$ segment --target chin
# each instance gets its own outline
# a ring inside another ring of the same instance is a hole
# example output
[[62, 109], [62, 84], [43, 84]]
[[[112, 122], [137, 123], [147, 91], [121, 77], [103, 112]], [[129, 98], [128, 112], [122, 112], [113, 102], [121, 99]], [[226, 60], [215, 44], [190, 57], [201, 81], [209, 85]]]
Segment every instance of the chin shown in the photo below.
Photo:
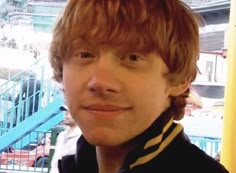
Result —
[[108, 135], [100, 134], [92, 135], [88, 135], [84, 134], [84, 136], [88, 142], [92, 145], [97, 146], [112, 147], [118, 146], [121, 145], [122, 141], [118, 140], [120, 139], [115, 138], [115, 135], [110, 135], [112, 136]]

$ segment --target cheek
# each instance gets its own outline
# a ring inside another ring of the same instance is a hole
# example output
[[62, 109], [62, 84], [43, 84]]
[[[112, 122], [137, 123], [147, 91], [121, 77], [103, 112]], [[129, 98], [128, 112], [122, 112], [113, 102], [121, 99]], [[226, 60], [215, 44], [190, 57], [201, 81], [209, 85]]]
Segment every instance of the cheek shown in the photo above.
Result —
[[135, 122], [136, 126], [134, 126], [140, 130], [140, 132], [141, 132], [147, 129], [161, 114], [167, 108], [166, 106], [168, 98], [167, 97], [165, 94], [159, 94], [155, 92], [152, 92], [148, 91], [150, 92], [144, 92], [143, 95], [146, 95], [138, 99], [141, 101], [138, 101], [136, 106], [139, 107], [136, 109], [136, 113]]
[[63, 67], [63, 80], [62, 80], [65, 91], [69, 94], [75, 92], [76, 92], [77, 89], [78, 91], [79, 86], [77, 85], [81, 85], [82, 81], [81, 80], [84, 75], [82, 75], [78, 67], [70, 63], [71, 64], [64, 64]]
[[73, 103], [76, 103], [76, 99], [78, 99], [79, 91], [80, 86], [77, 84], [81, 84], [80, 83], [77, 73], [77, 72], [68, 66], [63, 67], [63, 81], [62, 79], [64, 90], [64, 94], [67, 105], [70, 109], [70, 110], [74, 110], [70, 108], [72, 108], [74, 107]]
[[69, 74], [71, 73], [65, 70], [63, 72], [63, 82], [64, 94], [68, 105], [69, 104], [68, 102], [71, 94], [72, 95], [74, 91], [74, 87], [75, 83], [71, 81], [76, 80], [72, 78], [74, 78], [73, 75]]
[[[140, 111], [145, 112], [149, 112], [147, 113], [151, 115], [149, 116], [157, 116], [166, 109], [169, 101], [168, 96], [166, 85], [161, 85], [165, 82], [163, 81], [162, 81], [163, 83], [162, 84], [158, 83], [149, 83], [148, 85], [142, 86], [142, 88], [139, 92], [137, 89], [137, 95], [135, 100], [137, 100], [137, 103], [141, 109]], [[138, 96], [138, 92], [140, 93]], [[153, 87], [150, 87], [151, 86]], [[140, 92], [141, 91], [143, 92]]]

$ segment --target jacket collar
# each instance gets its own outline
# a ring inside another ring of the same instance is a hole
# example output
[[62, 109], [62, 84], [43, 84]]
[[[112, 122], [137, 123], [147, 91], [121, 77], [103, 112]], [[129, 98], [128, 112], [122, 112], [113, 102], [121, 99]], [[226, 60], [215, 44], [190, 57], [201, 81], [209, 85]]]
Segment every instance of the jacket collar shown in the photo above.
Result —
[[[134, 142], [139, 144], [132, 152], [130, 152], [125, 161], [119, 172], [124, 172], [124, 170], [131, 170], [137, 166], [141, 166], [147, 164], [166, 148], [177, 135], [182, 131], [183, 127], [179, 124], [175, 124], [171, 116], [171, 112], [167, 110], [161, 116], [156, 119], [150, 127], [141, 134], [137, 136], [128, 142]], [[85, 170], [88, 172], [98, 172], [98, 167], [96, 159], [96, 154], [95, 147], [89, 144], [83, 136], [77, 141], [76, 163], [78, 170]], [[84, 166], [89, 163], [89, 168]]]

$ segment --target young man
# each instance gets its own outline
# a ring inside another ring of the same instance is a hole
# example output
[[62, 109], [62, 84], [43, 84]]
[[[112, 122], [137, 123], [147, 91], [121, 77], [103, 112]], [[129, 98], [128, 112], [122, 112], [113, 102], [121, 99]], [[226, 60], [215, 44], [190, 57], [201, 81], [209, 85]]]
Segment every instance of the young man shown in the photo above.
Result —
[[58, 162], [62, 157], [66, 155], [75, 154], [76, 152], [76, 143], [80, 136], [81, 136], [81, 132], [80, 130], [73, 119], [72, 118], [68, 110], [67, 106], [64, 106], [64, 105], [59, 108], [63, 111], [65, 111], [63, 124], [66, 126], [66, 129], [59, 134], [57, 138], [55, 150], [51, 163], [51, 166], [50, 173], [57, 173], [59, 172], [58, 167]]
[[63, 157], [59, 165], [60, 173], [145, 173], [171, 173], [175, 172], [182, 173], [227, 173], [226, 169], [212, 158], [191, 143], [186, 138], [181, 125], [173, 122], [182, 118], [190, 84], [195, 78], [197, 71], [196, 64], [199, 52], [199, 40], [198, 23], [192, 12], [182, 1], [176, 0], [111, 0], [69, 0], [63, 14], [56, 25], [50, 50], [50, 61], [54, 71], [54, 78], [63, 85], [65, 98], [73, 118], [82, 131], [83, 135], [77, 142], [77, 150], [75, 155]]

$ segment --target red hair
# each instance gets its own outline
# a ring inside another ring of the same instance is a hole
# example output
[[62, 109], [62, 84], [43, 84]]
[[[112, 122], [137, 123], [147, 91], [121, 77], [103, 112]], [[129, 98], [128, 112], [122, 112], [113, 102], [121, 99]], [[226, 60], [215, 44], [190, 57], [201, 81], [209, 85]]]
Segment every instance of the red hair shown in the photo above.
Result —
[[[172, 85], [184, 81], [193, 81], [197, 73], [197, 68], [196, 64], [199, 53], [199, 43], [198, 20], [189, 7], [179, 0], [69, 0], [67, 5], [63, 14], [59, 19], [54, 29], [53, 38], [50, 49], [50, 61], [54, 71], [54, 78], [60, 83], [62, 79], [62, 59], [70, 58], [70, 54], [80, 40], [93, 43], [114, 46], [128, 52], [132, 52], [137, 51], [141, 53], [157, 53], [163, 59], [169, 70], [167, 77]], [[171, 102], [177, 102], [174, 105], [182, 107], [181, 109], [176, 108], [177, 114], [183, 113], [183, 106], [186, 104], [184, 100], [189, 91], [186, 92], [181, 99], [174, 98]]]

